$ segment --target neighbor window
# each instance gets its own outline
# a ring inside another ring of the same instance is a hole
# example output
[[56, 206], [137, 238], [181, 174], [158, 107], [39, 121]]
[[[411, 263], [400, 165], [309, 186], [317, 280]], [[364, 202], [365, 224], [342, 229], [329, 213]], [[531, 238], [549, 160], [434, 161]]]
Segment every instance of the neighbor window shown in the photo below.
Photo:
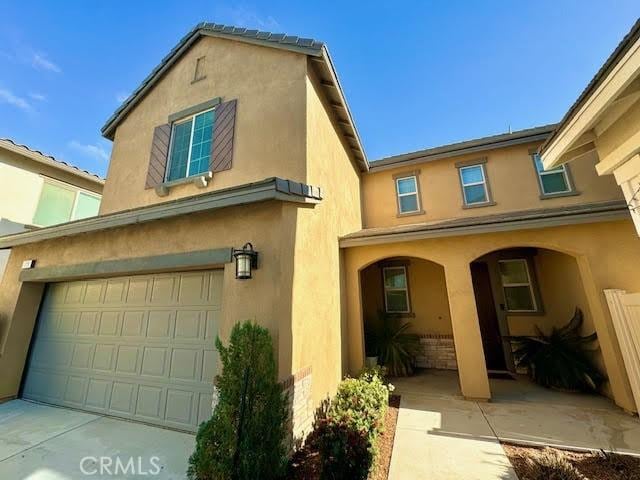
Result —
[[532, 280], [529, 270], [528, 263], [526, 259], [499, 260], [499, 270], [508, 312], [534, 312], [538, 311]]
[[537, 153], [533, 155], [540, 188], [543, 195], [550, 195], [568, 193], [572, 192], [572, 188], [567, 169], [564, 165], [545, 171], [540, 157]]
[[396, 185], [398, 201], [398, 210], [400, 214], [412, 213], [420, 211], [420, 204], [418, 196], [418, 190], [417, 179], [415, 175], [398, 178], [396, 180]]
[[410, 312], [409, 294], [408, 290], [407, 271], [405, 266], [383, 267], [383, 274], [385, 301], [385, 310], [389, 313], [406, 313]]
[[38, 205], [33, 220], [34, 224], [40, 226], [49, 226], [74, 220], [95, 216], [99, 213], [100, 197], [89, 193], [81, 191], [65, 184], [60, 184], [47, 181], [43, 185]]
[[473, 165], [461, 167], [459, 168], [459, 172], [461, 181], [464, 200], [465, 205], [477, 205], [487, 203], [489, 202], [489, 195], [484, 167], [481, 163], [477, 165]]
[[201, 174], [209, 170], [213, 130], [213, 124], [215, 120], [215, 110], [208, 110], [173, 123], [170, 149], [169, 166], [167, 177], [169, 181]]

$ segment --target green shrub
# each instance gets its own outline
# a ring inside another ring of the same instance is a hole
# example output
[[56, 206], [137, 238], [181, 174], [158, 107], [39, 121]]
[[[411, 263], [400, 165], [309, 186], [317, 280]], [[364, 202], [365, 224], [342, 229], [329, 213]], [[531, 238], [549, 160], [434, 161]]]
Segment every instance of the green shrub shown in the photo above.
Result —
[[586, 478], [564, 457], [559, 453], [550, 449], [545, 449], [538, 455], [532, 458], [527, 458], [527, 466], [530, 480], [586, 480]]
[[219, 398], [211, 419], [201, 425], [196, 438], [196, 448], [189, 460], [188, 478], [192, 480], [266, 480], [278, 478], [283, 474], [286, 464], [285, 427], [287, 416], [287, 400], [278, 381], [271, 336], [267, 330], [249, 322], [233, 326], [228, 347], [224, 347], [218, 337], [215, 345], [220, 354], [222, 373], [215, 380]]
[[347, 378], [339, 385], [337, 394], [330, 404], [326, 416], [317, 421], [315, 436], [322, 462], [322, 478], [329, 480], [351, 480], [366, 479], [375, 461], [377, 453], [377, 440], [384, 427], [384, 420], [388, 402], [389, 389], [383, 382], [378, 370], [365, 371], [358, 379]]
[[580, 336], [580, 329], [583, 323], [583, 316], [580, 309], [576, 309], [574, 316], [567, 324], [559, 328], [554, 327], [549, 335], [544, 334], [537, 326], [538, 336], [510, 337], [516, 344], [514, 355], [517, 365], [526, 367], [533, 381], [544, 386], [572, 390], [596, 391], [605, 379], [593, 362], [592, 357], [594, 350], [587, 347], [596, 340], [596, 333], [586, 336]]

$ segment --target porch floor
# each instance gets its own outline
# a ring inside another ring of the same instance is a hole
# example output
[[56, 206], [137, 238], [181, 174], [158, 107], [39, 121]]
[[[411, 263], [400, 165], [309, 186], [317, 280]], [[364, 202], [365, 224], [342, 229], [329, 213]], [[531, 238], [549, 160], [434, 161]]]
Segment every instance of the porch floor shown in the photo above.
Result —
[[607, 398], [595, 395], [564, 393], [545, 389], [523, 378], [516, 380], [489, 380], [493, 397], [489, 403], [465, 401], [460, 393], [457, 371], [425, 370], [412, 377], [391, 379], [402, 399], [390, 472], [390, 479], [411, 478], [430, 478], [434, 480], [450, 478], [507, 479], [516, 478], [498, 441], [538, 445], [548, 445], [571, 449], [599, 449], [640, 455], [640, 421], [617, 407]]

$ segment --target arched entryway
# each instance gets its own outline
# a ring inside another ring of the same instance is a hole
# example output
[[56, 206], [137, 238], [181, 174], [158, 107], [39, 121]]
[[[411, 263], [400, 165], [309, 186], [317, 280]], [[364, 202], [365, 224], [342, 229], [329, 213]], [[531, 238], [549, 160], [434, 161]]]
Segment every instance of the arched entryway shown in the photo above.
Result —
[[457, 366], [448, 296], [444, 268], [440, 264], [420, 258], [399, 256], [378, 260], [360, 271], [360, 277], [364, 339], [366, 356], [375, 356], [377, 353], [371, 341], [382, 328], [385, 322], [395, 328], [408, 323], [406, 332], [419, 336], [419, 352], [415, 360], [415, 367], [448, 370], [457, 370]]
[[[523, 336], [536, 336], [541, 331], [548, 334], [554, 328], [562, 327], [568, 323], [577, 307], [583, 312], [584, 320], [580, 334], [587, 335], [596, 331], [592, 314], [578, 263], [574, 257], [568, 254], [547, 248], [527, 247], [513, 247], [498, 250], [485, 254], [471, 262], [470, 267], [486, 365], [490, 378], [507, 378], [504, 374], [524, 373], [525, 369], [517, 366], [513, 356], [514, 342], [512, 337]], [[600, 349], [594, 354], [594, 361], [599, 370], [606, 376], [606, 370]]]

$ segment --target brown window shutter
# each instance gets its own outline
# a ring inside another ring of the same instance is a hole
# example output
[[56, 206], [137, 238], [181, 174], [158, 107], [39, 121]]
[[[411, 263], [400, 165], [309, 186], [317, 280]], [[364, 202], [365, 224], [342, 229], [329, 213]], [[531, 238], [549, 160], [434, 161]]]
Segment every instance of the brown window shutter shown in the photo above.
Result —
[[217, 172], [230, 169], [232, 166], [234, 135], [236, 108], [237, 100], [233, 100], [222, 103], [216, 108], [216, 116], [213, 128], [213, 140], [211, 149], [210, 168], [212, 172]]
[[154, 131], [148, 170], [145, 189], [154, 188], [158, 185], [164, 182], [166, 168], [167, 164], [171, 131], [171, 127], [169, 123], [155, 127]]

